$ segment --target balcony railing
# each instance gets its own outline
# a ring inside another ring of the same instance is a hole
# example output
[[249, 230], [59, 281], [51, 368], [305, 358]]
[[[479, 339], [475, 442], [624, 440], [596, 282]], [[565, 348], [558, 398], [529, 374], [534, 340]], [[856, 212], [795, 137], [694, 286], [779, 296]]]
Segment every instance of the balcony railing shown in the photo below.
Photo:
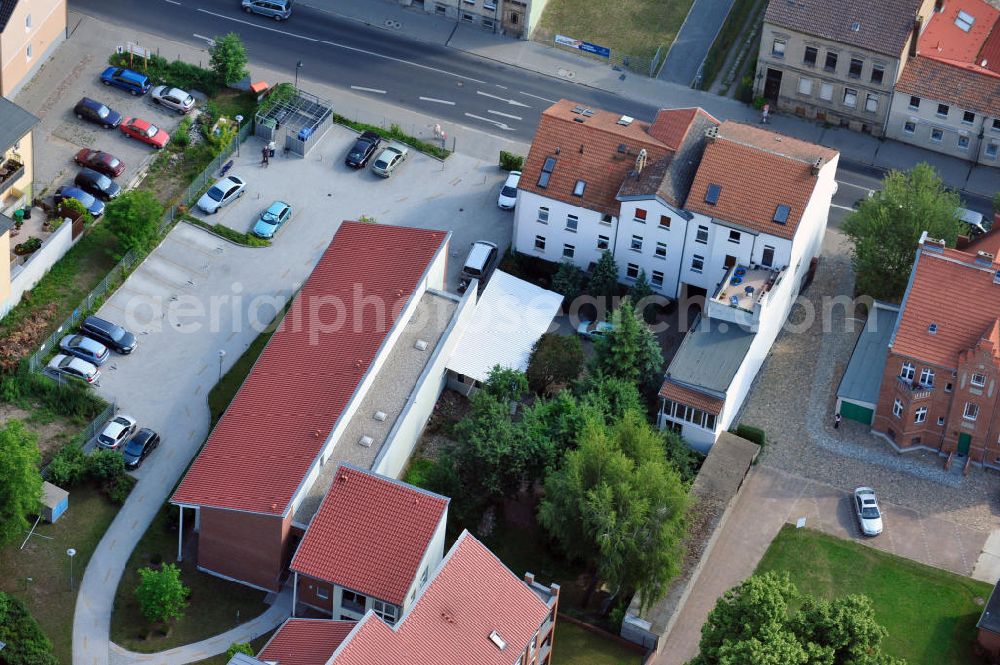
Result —
[[910, 400], [919, 400], [929, 398], [933, 393], [933, 386], [927, 386], [901, 377], [897, 377], [897, 387], [909, 394]]
[[11, 185], [22, 177], [24, 173], [24, 164], [14, 159], [8, 159], [0, 165], [0, 194], [6, 191]]

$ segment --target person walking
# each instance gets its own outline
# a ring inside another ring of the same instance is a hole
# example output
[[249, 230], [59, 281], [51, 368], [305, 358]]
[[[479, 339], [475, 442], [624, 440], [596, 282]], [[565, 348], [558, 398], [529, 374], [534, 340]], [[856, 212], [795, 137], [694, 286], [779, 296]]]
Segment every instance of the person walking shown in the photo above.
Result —
[[269, 163], [269, 150], [267, 146], [262, 147], [262, 157], [261, 166], [268, 167]]
[[839, 429], [840, 424], [842, 420], [842, 417], [840, 413], [836, 413], [835, 415], [834, 422], [834, 429]]
[[768, 124], [769, 117], [770, 111], [770, 106], [766, 102], [763, 106], [762, 111], [761, 124]]

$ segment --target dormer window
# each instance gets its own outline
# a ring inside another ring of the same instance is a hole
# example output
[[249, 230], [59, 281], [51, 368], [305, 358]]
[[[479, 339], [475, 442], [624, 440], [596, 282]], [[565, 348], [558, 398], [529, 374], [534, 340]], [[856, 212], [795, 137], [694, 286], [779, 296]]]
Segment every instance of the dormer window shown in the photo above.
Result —
[[574, 196], [582, 197], [584, 193], [586, 185], [585, 181], [581, 180], [577, 180], [573, 192]]
[[716, 205], [721, 193], [721, 186], [716, 184], [709, 184], [705, 196], [705, 202], [711, 205]]
[[539, 187], [545, 188], [547, 187], [552, 173], [556, 164], [556, 159], [550, 156], [546, 158], [544, 163], [537, 183]]

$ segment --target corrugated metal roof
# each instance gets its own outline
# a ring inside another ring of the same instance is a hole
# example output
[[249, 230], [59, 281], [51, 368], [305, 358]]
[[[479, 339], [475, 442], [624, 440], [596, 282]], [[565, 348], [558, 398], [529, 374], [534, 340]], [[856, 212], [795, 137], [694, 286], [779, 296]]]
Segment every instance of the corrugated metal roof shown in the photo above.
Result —
[[19, 141], [38, 123], [39, 119], [7, 98], [0, 96], [0, 153], [6, 151]]
[[358, 623], [353, 621], [289, 618], [276, 632], [257, 656], [257, 662], [276, 662], [280, 665], [324, 665], [336, 649], [344, 640]]
[[756, 334], [749, 332], [732, 323], [722, 322], [702, 316], [685, 336], [666, 372], [666, 376], [675, 382], [709, 391], [721, 396], [725, 394], [744, 359]]
[[[174, 495], [172, 502], [282, 515], [327, 438], [389, 334], [404, 303], [408, 302], [436, 254], [444, 250], [448, 238], [445, 232], [344, 221], [283, 320]], [[371, 303], [384, 303], [382, 309]]]
[[402, 606], [410, 587], [417, 576], [419, 566], [447, 509], [449, 499], [395, 480], [346, 465], [341, 465], [319, 510], [311, 522], [289, 568], [302, 574], [339, 585], [378, 599]]
[[873, 404], [877, 403], [890, 340], [899, 314], [897, 307], [885, 303], [875, 302], [865, 326], [859, 335], [852, 355], [837, 391], [838, 398]]
[[498, 270], [493, 275], [479, 300], [471, 320], [448, 361], [448, 369], [484, 382], [495, 365], [525, 371], [534, 344], [548, 329], [560, 309], [563, 298], [560, 294], [539, 287]]

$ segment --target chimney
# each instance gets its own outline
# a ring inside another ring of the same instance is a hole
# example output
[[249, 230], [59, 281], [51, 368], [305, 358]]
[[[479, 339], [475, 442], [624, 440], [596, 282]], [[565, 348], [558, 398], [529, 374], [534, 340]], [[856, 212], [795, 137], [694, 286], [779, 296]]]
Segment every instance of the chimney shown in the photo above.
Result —
[[976, 264], [981, 266], [990, 267], [993, 265], [994, 255], [990, 253], [983, 251], [978, 251], [975, 261]]
[[930, 238], [925, 230], [920, 237], [920, 245], [926, 250], [938, 253], [942, 253], [946, 245], [945, 241], [941, 239]]
[[534, 584], [535, 578], [534, 574], [530, 572], [525, 572], [524, 577], [524, 582], [528, 585]]
[[970, 243], [970, 238], [965, 235], [958, 235], [956, 241], [956, 249], [960, 250], [964, 250]]
[[811, 167], [811, 174], [817, 177], [823, 165], [823, 158], [817, 158]]
[[713, 125], [705, 131], [705, 135], [708, 142], [714, 142], [718, 135], [718, 126]]
[[909, 57], [915, 57], [917, 54], [918, 39], [922, 30], [923, 18], [919, 16], [915, 18], [912, 31], [909, 48]]

